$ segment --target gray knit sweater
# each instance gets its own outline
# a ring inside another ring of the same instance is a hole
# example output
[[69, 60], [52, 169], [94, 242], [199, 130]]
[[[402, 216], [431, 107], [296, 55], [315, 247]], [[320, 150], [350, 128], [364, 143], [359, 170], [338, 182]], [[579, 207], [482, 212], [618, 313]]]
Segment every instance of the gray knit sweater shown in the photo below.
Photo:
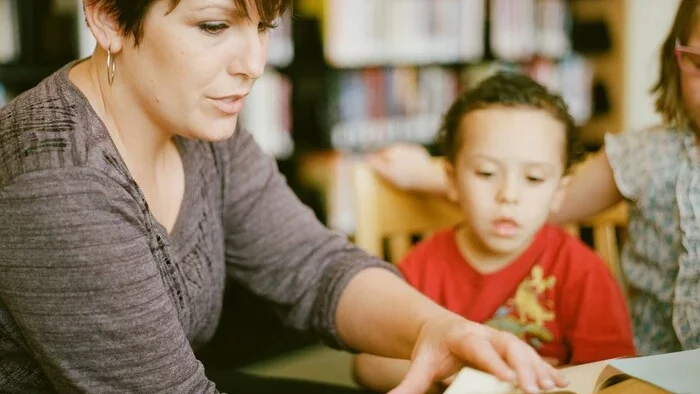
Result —
[[70, 64], [0, 110], [0, 392], [199, 393], [217, 392], [192, 352], [211, 338], [219, 319], [226, 273], [269, 301], [287, 325], [315, 333], [331, 345], [342, 347], [336, 331], [334, 314], [340, 294], [353, 275], [369, 266], [392, 267], [363, 253], [340, 236], [325, 229], [289, 189], [274, 161], [263, 154], [248, 133], [240, 129], [227, 141], [216, 143], [177, 139], [185, 168], [185, 196], [176, 224], [170, 235], [153, 217], [140, 190], [129, 173], [103, 125], [83, 95], [68, 78]]

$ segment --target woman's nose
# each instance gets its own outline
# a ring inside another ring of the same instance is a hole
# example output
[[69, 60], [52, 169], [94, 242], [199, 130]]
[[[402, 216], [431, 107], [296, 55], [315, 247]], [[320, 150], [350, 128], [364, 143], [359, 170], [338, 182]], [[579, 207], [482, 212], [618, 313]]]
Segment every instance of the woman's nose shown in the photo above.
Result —
[[229, 66], [229, 74], [234, 75], [243, 75], [250, 79], [256, 79], [262, 76], [264, 72], [267, 58], [267, 43], [268, 39], [266, 34], [259, 33], [257, 26], [252, 23], [246, 28], [242, 38], [243, 42], [240, 52], [236, 54], [236, 59]]

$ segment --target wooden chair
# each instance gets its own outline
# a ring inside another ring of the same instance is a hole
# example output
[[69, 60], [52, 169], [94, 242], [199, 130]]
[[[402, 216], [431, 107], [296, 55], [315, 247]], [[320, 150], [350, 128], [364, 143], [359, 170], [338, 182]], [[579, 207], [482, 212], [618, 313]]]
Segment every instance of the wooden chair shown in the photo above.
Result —
[[[384, 258], [393, 263], [398, 263], [412, 247], [415, 235], [422, 238], [437, 230], [458, 223], [463, 217], [461, 209], [443, 197], [405, 191], [394, 187], [384, 180], [366, 165], [358, 163], [353, 170], [355, 199], [356, 203], [355, 212], [355, 243], [371, 254]], [[578, 237], [582, 228], [591, 228], [594, 248], [601, 256], [622, 288], [626, 290], [626, 285], [620, 265], [620, 251], [618, 243], [618, 231], [625, 228], [627, 221], [627, 212], [625, 204], [621, 203], [599, 214], [575, 224], [564, 226], [565, 230]]]

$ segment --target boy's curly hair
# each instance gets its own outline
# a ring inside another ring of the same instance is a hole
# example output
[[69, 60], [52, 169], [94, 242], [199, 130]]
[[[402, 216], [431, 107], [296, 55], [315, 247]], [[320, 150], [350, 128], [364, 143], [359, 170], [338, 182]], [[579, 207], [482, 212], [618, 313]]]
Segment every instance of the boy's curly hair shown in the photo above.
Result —
[[550, 92], [544, 87], [526, 75], [513, 72], [499, 72], [486, 79], [474, 88], [465, 92], [455, 100], [444, 116], [438, 135], [439, 143], [444, 153], [450, 162], [454, 163], [457, 155], [462, 145], [462, 134], [460, 130], [460, 124], [465, 115], [472, 111], [494, 106], [531, 108], [545, 111], [565, 126], [565, 141], [564, 164], [566, 172], [586, 154], [580, 141], [574, 121], [568, 110], [567, 106], [561, 97]]

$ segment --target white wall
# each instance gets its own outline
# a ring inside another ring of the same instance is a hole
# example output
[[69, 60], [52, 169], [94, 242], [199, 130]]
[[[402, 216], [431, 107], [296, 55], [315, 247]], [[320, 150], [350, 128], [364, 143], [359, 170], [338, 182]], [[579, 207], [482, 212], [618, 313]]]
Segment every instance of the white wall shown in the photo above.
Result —
[[660, 118], [654, 111], [652, 96], [648, 93], [658, 76], [658, 52], [662, 43], [672, 24], [680, 0], [625, 0], [626, 14], [626, 30], [624, 34], [626, 43], [625, 52], [625, 115], [624, 124], [626, 129], [638, 129], [660, 123]]

